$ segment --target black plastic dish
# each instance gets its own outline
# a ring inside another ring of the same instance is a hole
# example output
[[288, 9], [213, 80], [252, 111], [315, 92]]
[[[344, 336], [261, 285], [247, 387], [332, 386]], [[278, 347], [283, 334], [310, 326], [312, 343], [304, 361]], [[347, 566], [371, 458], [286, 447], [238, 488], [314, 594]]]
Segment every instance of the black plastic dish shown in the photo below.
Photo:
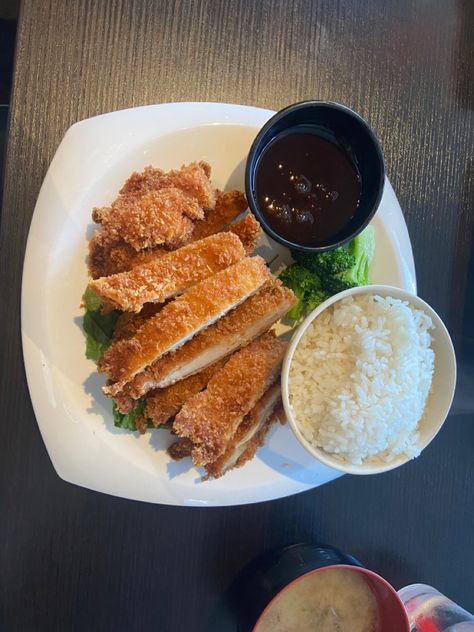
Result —
[[320, 568], [343, 564], [364, 568], [361, 563], [351, 556], [346, 554], [331, 546], [305, 543], [299, 543], [271, 551], [254, 561], [242, 571], [233, 587], [233, 600], [234, 609], [238, 614], [239, 632], [251, 632], [263, 611], [277, 594], [286, 586], [299, 577], [309, 572]]
[[[385, 177], [385, 168], [382, 150], [376, 136], [365, 120], [348, 107], [337, 103], [321, 101], [306, 101], [291, 105], [275, 114], [262, 128], [253, 142], [247, 158], [245, 180], [246, 193], [250, 209], [255, 215], [268, 235], [288, 248], [312, 252], [320, 252], [344, 245], [360, 233], [370, 222], [377, 210], [382, 196]], [[272, 140], [281, 133], [297, 128], [303, 128], [307, 131], [313, 130], [317, 134], [333, 140], [347, 152], [359, 170], [362, 186], [359, 210], [349, 224], [330, 242], [307, 245], [292, 242], [276, 232], [268, 224], [259, 207], [256, 192], [256, 178], [259, 161], [265, 149]]]

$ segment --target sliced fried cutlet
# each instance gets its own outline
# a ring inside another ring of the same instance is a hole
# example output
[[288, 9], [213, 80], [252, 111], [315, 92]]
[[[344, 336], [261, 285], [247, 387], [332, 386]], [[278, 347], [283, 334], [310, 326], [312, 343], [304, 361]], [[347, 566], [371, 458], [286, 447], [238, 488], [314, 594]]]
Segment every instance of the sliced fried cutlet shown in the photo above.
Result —
[[164, 389], [160, 389], [150, 392], [146, 400], [145, 416], [151, 420], [155, 426], [166, 423], [177, 414], [187, 400], [193, 395], [203, 390], [216, 372], [221, 369], [225, 362], [224, 359], [217, 362], [198, 373], [186, 379], [176, 383]]
[[224, 229], [231, 221], [248, 208], [248, 206], [244, 193], [236, 191], [222, 192], [218, 192], [214, 209], [207, 212], [204, 219], [196, 222], [193, 233], [193, 240], [198, 240]]
[[[226, 451], [227, 461], [224, 455], [212, 464], [206, 466], [209, 476], [218, 477], [234, 467], [240, 467], [253, 458], [258, 448], [263, 446], [267, 435], [271, 427], [278, 422], [283, 426], [286, 422], [286, 417], [281, 402], [277, 396], [273, 408], [270, 403], [271, 410], [265, 415], [266, 411], [260, 405], [263, 399], [268, 397], [270, 388], [245, 418], [237, 432], [241, 438], [238, 447], [232, 455]], [[169, 456], [175, 460], [179, 460], [191, 456], [194, 445], [190, 439], [181, 438], [169, 446], [167, 450]], [[279, 390], [279, 384], [275, 384], [271, 389]], [[248, 437], [244, 436], [248, 429]], [[258, 423], [254, 424], [257, 417]]]
[[105, 231], [101, 229], [96, 230], [89, 242], [88, 247], [88, 256], [87, 261], [89, 273], [92, 278], [96, 278], [110, 274], [109, 270], [115, 271], [114, 267], [109, 265], [110, 257], [110, 250], [120, 241], [116, 236], [112, 237]]
[[173, 248], [179, 247], [190, 239], [194, 228], [194, 223], [191, 219], [203, 217], [203, 212], [196, 199], [177, 188], [168, 188], [155, 191], [149, 191], [139, 197], [135, 195], [121, 195], [113, 203], [111, 207], [100, 209], [94, 209], [93, 216], [94, 221], [100, 221], [104, 233], [112, 241], [120, 238], [137, 251], [159, 245], [163, 245]]
[[161, 310], [163, 306], [159, 304], [146, 304], [139, 313], [123, 312], [118, 318], [115, 325], [113, 335], [113, 341], [132, 338], [148, 318], [156, 314]]
[[[213, 462], [206, 465], [207, 474], [216, 479], [224, 474], [230, 469], [236, 466], [237, 462], [247, 451], [250, 446], [254, 445], [256, 437], [265, 426], [268, 426], [266, 432], [268, 432], [270, 426], [267, 424], [275, 409], [281, 405], [281, 391], [280, 382], [274, 384], [267, 390], [254, 407], [245, 417], [226, 447], [222, 455]], [[251, 456], [248, 456], [244, 462], [248, 461]], [[255, 449], [252, 455], [253, 456], [257, 448], [255, 444]]]
[[[170, 249], [163, 246], [150, 247], [138, 251], [116, 235], [110, 236], [109, 232], [102, 230], [98, 230], [90, 241], [88, 262], [90, 275], [94, 279], [127, 271], [138, 265], [146, 263], [166, 254]], [[225, 193], [220, 193], [215, 209], [207, 212], [206, 219], [194, 222], [194, 229], [180, 245], [196, 241], [222, 230], [233, 219], [247, 208], [247, 204], [244, 194], [237, 191], [232, 191]], [[252, 251], [252, 241], [259, 237], [256, 233], [256, 220], [252, 222], [246, 218], [229, 226], [227, 230], [234, 232], [240, 237], [248, 254]]]
[[251, 254], [255, 248], [258, 240], [262, 233], [262, 230], [259, 223], [252, 214], [248, 214], [248, 215], [227, 227], [227, 231], [231, 232], [237, 235], [241, 241], [247, 254]]
[[193, 443], [192, 457], [195, 464], [201, 466], [213, 462], [222, 455], [246, 414], [252, 409], [268, 387], [273, 383], [279, 374], [283, 357], [287, 344], [275, 337], [273, 331], [264, 334], [233, 355], [219, 372], [213, 376], [205, 390], [191, 397], [176, 416], [172, 427], [178, 436], [189, 438]]
[[208, 328], [202, 331], [172, 354], [165, 356], [134, 378], [126, 387], [127, 394], [137, 399], [150, 390], [156, 388], [164, 388], [199, 371], [246, 344], [267, 330], [290, 310], [297, 300], [292, 291], [281, 284], [278, 279], [272, 278], [255, 294]]
[[210, 209], [215, 207], [215, 192], [209, 179], [211, 170], [210, 165], [203, 161], [201, 162], [193, 162], [188, 165], [184, 165], [179, 169], [166, 173], [159, 169], [148, 166], [140, 173], [133, 173], [128, 179], [120, 191], [120, 194], [125, 195], [131, 194], [138, 195], [150, 191], [173, 187], [177, 188], [197, 199], [199, 205], [203, 208]]
[[137, 265], [142, 265], [156, 259], [170, 251], [162, 246], [137, 251], [120, 238], [112, 241], [104, 239], [105, 231], [99, 229], [93, 236], [89, 243], [88, 267], [90, 276], [95, 279], [130, 270]]
[[91, 281], [88, 286], [106, 303], [123, 311], [138, 312], [145, 303], [154, 302], [161, 303], [183, 292], [188, 288], [244, 258], [245, 250], [238, 236], [232, 233], [221, 233], [203, 239], [166, 254], [148, 263], [134, 267], [132, 270]]
[[283, 425], [286, 423], [286, 418], [282, 404], [278, 403], [271, 415], [267, 418], [266, 422], [262, 424], [258, 431], [246, 444], [244, 450], [235, 463], [234, 467], [241, 467], [255, 456], [255, 454], [258, 448], [263, 446], [267, 435], [271, 427], [276, 423]]
[[110, 378], [116, 382], [112, 387], [104, 387], [104, 392], [113, 395], [117, 394], [127, 382], [164, 354], [178, 348], [201, 330], [209, 326], [258, 290], [272, 276], [261, 257], [244, 258], [235, 264], [199, 283], [180, 296], [168, 303], [157, 315], [153, 316], [142, 325], [133, 338], [113, 343], [100, 358], [98, 365], [99, 371], [106, 372]]

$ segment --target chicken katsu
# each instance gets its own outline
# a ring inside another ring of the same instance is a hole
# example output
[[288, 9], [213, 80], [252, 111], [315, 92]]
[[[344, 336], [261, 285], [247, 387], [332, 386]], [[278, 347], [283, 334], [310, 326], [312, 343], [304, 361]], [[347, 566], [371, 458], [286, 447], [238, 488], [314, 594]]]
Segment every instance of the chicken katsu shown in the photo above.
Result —
[[282, 405], [280, 384], [276, 383], [267, 390], [252, 409], [244, 418], [227, 445], [225, 450], [220, 457], [205, 466], [208, 475], [214, 478], [220, 477], [235, 466], [241, 466], [251, 458], [259, 446], [263, 444], [263, 440], [273, 424], [281, 415], [274, 415], [274, 411]]
[[198, 205], [196, 200], [176, 187], [148, 192], [139, 197], [119, 196], [112, 206], [101, 209], [96, 209], [92, 219], [102, 225], [102, 229], [111, 239], [118, 238], [122, 239], [137, 251], [155, 246], [162, 245], [175, 248], [187, 243], [192, 234], [194, 226], [193, 220], [202, 210]]
[[[117, 233], [100, 228], [93, 236], [89, 244], [89, 252], [88, 263], [90, 276], [94, 279], [130, 270], [137, 265], [146, 263], [167, 253], [171, 249], [161, 245], [137, 250], [128, 243]], [[258, 222], [251, 215], [249, 221], [246, 217], [244, 225], [237, 222], [233, 225], [229, 223], [247, 209], [247, 203], [243, 193], [236, 191], [218, 193], [214, 209], [206, 210], [206, 216], [202, 220], [194, 222], [193, 229], [187, 240], [183, 240], [181, 245], [202, 239], [226, 228], [235, 232], [241, 237], [247, 252], [252, 252], [252, 240], [256, 240], [260, 232]]]
[[178, 348], [202, 329], [206, 328], [257, 291], [271, 276], [263, 258], [257, 257], [246, 258], [202, 281], [191, 288], [184, 294], [171, 301], [157, 314], [146, 321], [138, 330], [134, 338], [114, 342], [102, 355], [98, 364], [99, 371], [107, 373], [110, 379], [114, 380], [116, 384], [104, 388], [104, 392], [113, 394], [120, 389], [137, 374], [166, 353]]
[[94, 279], [107, 276], [129, 270], [136, 265], [142, 264], [157, 258], [162, 254], [169, 252], [164, 247], [160, 246], [137, 251], [123, 240], [116, 236], [112, 238], [103, 230], [99, 229], [94, 234], [89, 243], [88, 254], [88, 268], [90, 276]]
[[100, 278], [89, 283], [89, 287], [105, 302], [117, 309], [125, 311], [138, 312], [145, 303], [152, 302], [161, 303], [183, 292], [188, 288], [237, 262], [245, 256], [245, 251], [241, 241], [237, 235], [229, 232], [213, 235], [204, 239], [187, 245], [149, 262], [135, 267], [130, 271]]
[[253, 215], [249, 214], [248, 215], [232, 224], [227, 227], [226, 231], [233, 233], [239, 237], [247, 254], [251, 254], [255, 248], [258, 240], [262, 233], [260, 225]]
[[144, 169], [141, 173], [134, 172], [128, 179], [120, 191], [120, 195], [139, 195], [149, 191], [155, 191], [160, 189], [176, 187], [185, 193], [196, 199], [200, 207], [206, 209], [213, 209], [216, 201], [216, 193], [211, 184], [210, 180], [211, 168], [208, 163], [201, 161], [184, 165], [179, 169], [170, 171], [166, 173], [160, 169], [149, 166]]
[[109, 323], [94, 347], [98, 370], [108, 377], [102, 391], [114, 400], [114, 423], [120, 427], [144, 433], [150, 428], [169, 427], [178, 438], [167, 450], [173, 460], [190, 456], [196, 466], [205, 468], [204, 480], [221, 476], [251, 459], [276, 421], [284, 422], [279, 377], [286, 343], [277, 337], [271, 327], [296, 304], [296, 295], [273, 276], [261, 256], [251, 256], [262, 233], [260, 225], [251, 213], [244, 214], [248, 205], [244, 194], [238, 191], [221, 192], [213, 187], [210, 179], [211, 167], [201, 160], [167, 172], [152, 166], [131, 174], [110, 206], [93, 209], [92, 218], [99, 225], [89, 244], [88, 268], [91, 278], [83, 302]]
[[199, 371], [251, 341], [270, 328], [274, 323], [285, 315], [297, 301], [292, 291], [275, 278], [271, 278], [258, 292], [171, 354], [163, 357], [134, 378], [126, 387], [127, 394], [136, 400], [154, 388], [164, 388]]
[[152, 422], [156, 426], [167, 423], [176, 415], [188, 399], [205, 388], [212, 377], [225, 364], [225, 359], [217, 362], [198, 373], [172, 385], [164, 389], [159, 389], [150, 393], [146, 400], [145, 414]]
[[179, 436], [188, 438], [193, 442], [192, 459], [196, 465], [203, 466], [213, 462], [224, 453], [228, 444], [245, 416], [255, 405], [267, 389], [278, 377], [287, 344], [276, 337], [272, 331], [264, 334], [233, 355], [219, 372], [212, 377], [205, 390], [191, 397], [183, 406], [173, 422], [173, 430]]
[[[241, 467], [255, 456], [257, 449], [263, 446], [267, 435], [272, 426], [279, 422], [282, 426], [287, 422], [281, 401], [279, 384], [274, 384], [262, 397], [244, 419], [235, 434], [233, 439], [222, 456], [205, 466], [207, 473], [203, 480], [221, 477], [231, 469]], [[174, 460], [180, 460], [191, 456], [194, 445], [189, 438], [180, 438], [167, 448], [168, 455]]]
[[237, 217], [247, 209], [248, 205], [244, 194], [238, 191], [218, 192], [215, 207], [207, 213], [204, 219], [195, 223], [193, 235], [193, 239], [200, 239], [214, 233], [221, 231], [233, 221]]

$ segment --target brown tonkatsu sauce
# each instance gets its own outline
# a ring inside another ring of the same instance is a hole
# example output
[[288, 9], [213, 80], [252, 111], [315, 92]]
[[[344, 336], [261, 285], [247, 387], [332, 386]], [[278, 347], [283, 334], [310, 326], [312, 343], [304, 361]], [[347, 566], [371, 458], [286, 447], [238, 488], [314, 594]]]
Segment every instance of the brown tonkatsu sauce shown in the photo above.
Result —
[[333, 240], [350, 222], [357, 211], [361, 193], [361, 180], [357, 167], [344, 150], [334, 142], [314, 133], [290, 131], [275, 138], [265, 150], [258, 163], [256, 177], [256, 192], [259, 206], [267, 222], [275, 232], [292, 242], [307, 245], [320, 245]]

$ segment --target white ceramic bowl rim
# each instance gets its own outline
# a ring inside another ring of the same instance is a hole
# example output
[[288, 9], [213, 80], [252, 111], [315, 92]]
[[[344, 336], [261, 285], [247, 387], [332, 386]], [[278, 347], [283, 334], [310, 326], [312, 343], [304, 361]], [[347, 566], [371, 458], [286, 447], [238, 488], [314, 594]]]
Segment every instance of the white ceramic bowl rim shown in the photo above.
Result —
[[[359, 465], [341, 462], [324, 450], [312, 446], [304, 436], [297, 424], [290, 404], [288, 383], [290, 366], [295, 350], [310, 324], [324, 311], [332, 305], [347, 297], [368, 293], [408, 301], [417, 309], [421, 309], [431, 317], [434, 326], [433, 345], [438, 340], [442, 341], [445, 347], [445, 351], [442, 360], [442, 368], [448, 377], [444, 384], [445, 393], [443, 397], [442, 406], [438, 407], [435, 412], [436, 421], [425, 431], [423, 440], [419, 439], [416, 446], [421, 451], [431, 442], [441, 428], [449, 412], [454, 394], [457, 374], [455, 353], [450, 336], [443, 322], [433, 308], [416, 295], [397, 287], [386, 285], [370, 285], [351, 288], [331, 297], [322, 303], [309, 314], [294, 333], [284, 359], [281, 377], [283, 406], [290, 426], [295, 435], [306, 450], [322, 463], [341, 472], [355, 474], [374, 474], [389, 471], [409, 461], [409, 457], [401, 454], [389, 463], [363, 463]], [[435, 359], [435, 374], [440, 365], [440, 358]], [[427, 408], [433, 394], [430, 393], [427, 404]]]

